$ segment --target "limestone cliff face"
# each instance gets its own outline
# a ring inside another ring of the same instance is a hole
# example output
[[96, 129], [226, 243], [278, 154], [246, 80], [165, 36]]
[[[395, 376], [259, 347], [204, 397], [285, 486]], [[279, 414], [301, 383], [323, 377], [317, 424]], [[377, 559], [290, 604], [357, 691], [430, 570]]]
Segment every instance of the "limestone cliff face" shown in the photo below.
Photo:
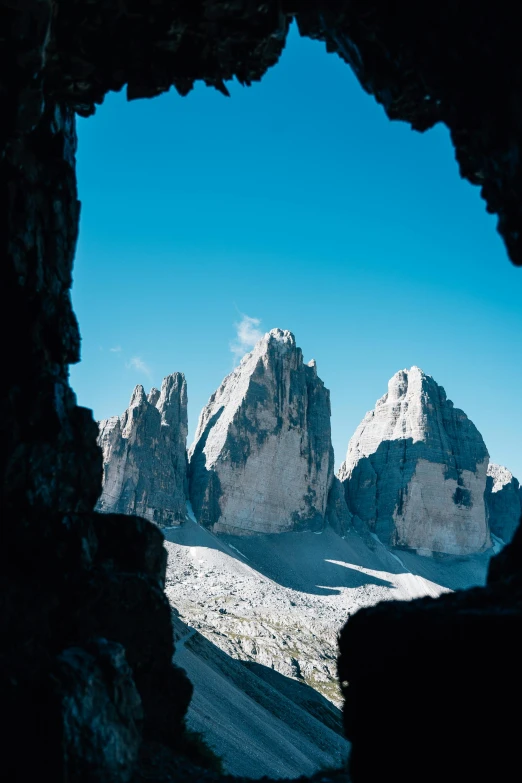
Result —
[[472, 422], [447, 399], [444, 389], [417, 367], [399, 372], [390, 380], [387, 393], [377, 402], [374, 410], [367, 413], [349, 443], [347, 457], [339, 472], [350, 511], [364, 521], [387, 544], [429, 552], [468, 554], [486, 549], [491, 543], [484, 502], [484, 494], [489, 456], [482, 437]]
[[194, 443], [190, 451], [190, 496], [197, 520], [214, 531], [240, 534], [271, 533], [293, 530], [319, 530], [324, 526], [329, 492], [333, 479], [333, 452], [331, 441], [329, 392], [318, 377], [315, 362], [305, 364], [291, 332], [275, 329], [265, 335], [220, 386], [201, 413]]
[[98, 510], [143, 516], [161, 526], [178, 525], [186, 516], [186, 505], [188, 493], [186, 443], [187, 435], [187, 386], [183, 373], [174, 373], [164, 379], [160, 391], [153, 388], [147, 397], [141, 385], [136, 386], [127, 409], [121, 417], [116, 416], [100, 422], [98, 443], [102, 447], [104, 468], [102, 493], [98, 503]]
[[338, 534], [344, 536], [354, 525], [353, 516], [348, 507], [343, 486], [338, 477], [334, 475], [328, 497], [326, 519], [330, 527]]
[[485, 499], [489, 517], [489, 523], [492, 533], [496, 535], [506, 543], [510, 542], [522, 516], [522, 489], [519, 482], [507, 468], [490, 462], [488, 467]]

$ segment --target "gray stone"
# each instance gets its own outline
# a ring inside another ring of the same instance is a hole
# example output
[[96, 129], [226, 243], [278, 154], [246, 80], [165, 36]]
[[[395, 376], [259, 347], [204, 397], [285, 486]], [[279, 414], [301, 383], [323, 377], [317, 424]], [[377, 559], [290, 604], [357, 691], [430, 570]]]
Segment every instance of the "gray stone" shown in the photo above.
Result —
[[98, 511], [140, 515], [162, 527], [180, 524], [186, 517], [186, 507], [188, 491], [186, 445], [187, 433], [187, 386], [183, 373], [174, 373], [164, 378], [160, 392], [153, 387], [147, 397], [141, 385], [136, 386], [127, 409], [121, 417], [116, 416], [100, 422], [98, 443], [102, 447], [104, 468], [102, 493], [97, 506]]
[[492, 533], [500, 538], [506, 543], [510, 542], [521, 518], [522, 512], [522, 497], [520, 483], [507, 468], [491, 462], [488, 467], [487, 476], [485, 499], [489, 517], [489, 523]]
[[350, 528], [354, 527], [354, 521], [353, 516], [349, 510], [346, 500], [343, 486], [338, 478], [334, 476], [328, 498], [326, 518], [328, 523], [333, 530], [340, 535], [344, 535]]
[[142, 738], [141, 730], [143, 719], [142, 703], [122, 646], [104, 639], [96, 639], [91, 642], [88, 649], [68, 648], [58, 657], [58, 670], [55, 677], [62, 701], [64, 765], [67, 779], [88, 783], [126, 783], [132, 777]]
[[301, 350], [296, 345], [294, 336], [288, 331], [274, 329], [263, 337], [219, 387], [201, 413], [194, 443], [190, 451], [190, 492], [193, 508], [198, 521], [217, 532], [238, 534], [271, 533], [293, 530], [320, 530], [324, 527], [328, 496], [333, 478], [333, 452], [331, 441], [329, 392], [318, 377], [315, 362], [304, 364]]
[[484, 494], [489, 456], [481, 435], [462, 410], [455, 408], [442, 387], [417, 367], [399, 372], [390, 380], [387, 393], [377, 402], [374, 410], [367, 413], [349, 443], [347, 457], [340, 470], [339, 477], [344, 485], [348, 507], [386, 544], [418, 550], [422, 553], [436, 552], [461, 555], [483, 551], [491, 545], [484, 500]]

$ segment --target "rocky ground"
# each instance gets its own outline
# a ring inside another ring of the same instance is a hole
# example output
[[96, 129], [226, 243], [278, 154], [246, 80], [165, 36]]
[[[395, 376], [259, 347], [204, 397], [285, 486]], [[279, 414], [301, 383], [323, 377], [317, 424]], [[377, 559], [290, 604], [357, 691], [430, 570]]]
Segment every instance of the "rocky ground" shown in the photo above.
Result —
[[[299, 737], [285, 737], [286, 753], [277, 753], [279, 767], [273, 765], [269, 751], [282, 725], [274, 725], [264, 738], [258, 730], [267, 716], [263, 716], [248, 731], [259, 738], [256, 760], [246, 760], [241, 748], [241, 725], [250, 709], [243, 700], [242, 683], [236, 679], [234, 693], [217, 684], [215, 674], [209, 675], [208, 664], [215, 668], [215, 657], [201, 640], [208, 640], [231, 659], [244, 662], [249, 670], [279, 692], [291, 681], [309, 686], [338, 707], [341, 703], [336, 677], [337, 633], [350, 615], [361, 607], [392, 599], [407, 600], [425, 595], [436, 596], [445, 591], [483, 584], [491, 552], [466, 558], [449, 556], [423, 557], [404, 551], [386, 549], [376, 538], [351, 532], [343, 538], [328, 529], [318, 534], [310, 532], [244, 537], [217, 537], [191, 519], [180, 527], [166, 530], [168, 561], [166, 593], [177, 612], [177, 662], [186, 669], [196, 688], [188, 719], [189, 726], [204, 733], [210, 744], [224, 757], [226, 770], [234, 774], [286, 776], [310, 773], [329, 763], [337, 765], [343, 754], [343, 745], [338, 743], [329, 754], [330, 762], [324, 755], [330, 745], [315, 726], [315, 742], [302, 745], [302, 732], [310, 732], [310, 725], [294, 727]], [[205, 690], [207, 684], [227, 702], [227, 732], [221, 733], [214, 716], [205, 711]], [[275, 717], [284, 724], [292, 717], [279, 713]], [[230, 679], [230, 671], [220, 668], [219, 677]], [[325, 712], [322, 704], [318, 721], [324, 726]], [[279, 759], [284, 758], [289, 762], [283, 770]]]
[[195, 686], [188, 718], [189, 729], [204, 735], [206, 741], [222, 760], [225, 771], [254, 778], [268, 775], [279, 778], [297, 777], [302, 774], [311, 775], [319, 769], [340, 768], [346, 763], [350, 746], [344, 737], [340, 711], [329, 701], [307, 685], [261, 665], [232, 658], [198, 632], [174, 616], [176, 639], [176, 662], [186, 670]]
[[[136, 771], [131, 783], [249, 783], [252, 777], [236, 776], [230, 776], [204, 769], [179, 756], [179, 754], [173, 753], [163, 746], [153, 742], [145, 742], [142, 748]], [[300, 776], [292, 781], [292, 783], [350, 783], [350, 778], [346, 770], [322, 770], [311, 777]], [[263, 783], [272, 783], [280, 777], [263, 777]]]

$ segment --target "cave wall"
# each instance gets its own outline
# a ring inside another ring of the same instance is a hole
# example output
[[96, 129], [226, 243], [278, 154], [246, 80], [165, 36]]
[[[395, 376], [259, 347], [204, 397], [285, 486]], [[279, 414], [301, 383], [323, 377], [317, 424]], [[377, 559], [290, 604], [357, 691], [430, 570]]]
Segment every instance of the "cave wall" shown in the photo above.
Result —
[[423, 598], [408, 602], [391, 602], [360, 610], [347, 623], [341, 632], [339, 644], [338, 673], [344, 700], [343, 714], [345, 734], [352, 743], [350, 770], [355, 783], [373, 783], [382, 779], [398, 780], [407, 783], [473, 780], [477, 781], [510, 780], [519, 762], [519, 722], [516, 716], [522, 699], [522, 672], [519, 640], [522, 628], [522, 519], [513, 541], [491, 560], [486, 587], [448, 593], [436, 599]]
[[520, 98], [522, 83], [522, 59], [519, 53], [519, 26], [515, 19], [515, 8], [506, 0], [483, 2], [479, 5], [449, 0], [440, 2], [405, 0], [395, 3], [388, 0], [357, 0], [314, 2], [293, 3], [301, 34], [324, 41], [328, 51], [335, 52], [351, 66], [362, 87], [376, 98], [391, 119], [408, 122], [412, 128], [422, 132], [439, 122], [445, 123], [449, 129], [461, 176], [480, 188], [488, 212], [498, 215], [498, 228], [513, 264], [522, 265], [522, 163], [521, 159], [522, 105]]
[[498, 214], [498, 228], [513, 263], [522, 265], [522, 161], [520, 152], [522, 133], [522, 71], [516, 6], [507, 0], [486, 1], [478, 8], [449, 0], [433, 2], [374, 0], [195, 0], [189, 2], [122, 0], [29, 0], [24, 6], [53, 7], [53, 32], [45, 64], [46, 91], [85, 117], [93, 113], [108, 91], [126, 88], [129, 99], [154, 96], [172, 87], [185, 96], [199, 79], [227, 95], [226, 82], [234, 78], [246, 85], [261, 78], [268, 68], [276, 64], [284, 45], [290, 22], [295, 19], [301, 34], [320, 41], [350, 65], [364, 90], [374, 95], [389, 117], [407, 122], [416, 130], [424, 131], [441, 121], [449, 127], [461, 176], [480, 187], [488, 212]]
[[[170, 611], [162, 589], [166, 562], [160, 532], [142, 519], [92, 513], [101, 488], [101, 459], [91, 412], [78, 406], [68, 383], [68, 365], [79, 360], [80, 336], [69, 298], [80, 208], [76, 191], [74, 114], [90, 115], [107, 92], [127, 85], [128, 98], [151, 97], [174, 86], [183, 96], [198, 79], [226, 94], [226, 81], [233, 77], [248, 85], [278, 61], [292, 16], [303, 34], [323, 41], [351, 65], [364, 88], [374, 94], [392, 119], [403, 119], [421, 131], [441, 120], [449, 126], [462, 176], [481, 187], [488, 210], [499, 215], [499, 229], [513, 263], [522, 264], [520, 147], [522, 114], [519, 100], [522, 70], [513, 8], [502, 2], [484, 4], [479, 14], [461, 3], [314, 2], [256, 2], [252, 0], [150, 0], [0, 0], [0, 165], [2, 274], [1, 297], [7, 377], [0, 390], [0, 456], [3, 568], [1, 573], [5, 631], [1, 675], [8, 724], [2, 768], [8, 779], [33, 779], [43, 771], [53, 780], [126, 781], [132, 777], [142, 737], [179, 750], [191, 687], [183, 673], [171, 665], [173, 649]], [[418, 690], [442, 714], [442, 692], [451, 711], [463, 693], [462, 714], [469, 731], [483, 722], [484, 705], [496, 710], [495, 720], [513, 739], [503, 710], [519, 692], [512, 631], [520, 628], [519, 574], [521, 558], [515, 539], [508, 553], [493, 568], [495, 579], [488, 588], [455, 598], [378, 607], [358, 614], [342, 635], [340, 677], [350, 681], [345, 724], [354, 744], [354, 780], [367, 780], [369, 739], [389, 744], [400, 767], [411, 750], [381, 717], [376, 731], [369, 704], [378, 710], [386, 695], [403, 697], [398, 709], [427, 755], [444, 739], [431, 719], [424, 724], [436, 733], [424, 736], [415, 722]], [[481, 705], [471, 685], [503, 657], [501, 688]], [[413, 676], [405, 664], [419, 644], [431, 665]], [[440, 632], [432, 650], [426, 646], [436, 627]], [[455, 617], [467, 617], [458, 633]], [[382, 648], [391, 635], [395, 639], [387, 651]], [[390, 661], [385, 668], [376, 649]], [[368, 640], [376, 642], [371, 655]]]
[[21, 39], [3, 40], [1, 87], [3, 102], [0, 178], [3, 229], [1, 302], [7, 377], [0, 394], [3, 566], [1, 576], [3, 639], [0, 674], [4, 711], [2, 774], [9, 780], [32, 780], [43, 771], [50, 780], [130, 780], [143, 737], [153, 737], [173, 747], [179, 744], [192, 688], [184, 673], [171, 664], [174, 649], [169, 606], [163, 591], [166, 561], [162, 534], [144, 519], [96, 515], [92, 510], [101, 490], [101, 452], [96, 444], [97, 430], [91, 411], [78, 407], [68, 383], [68, 365], [79, 360], [80, 336], [69, 296], [80, 209], [76, 191], [75, 162], [76, 137], [73, 111], [44, 94], [42, 71], [52, 23], [52, 3], [26, 4], [28, 13], [5, 12]]

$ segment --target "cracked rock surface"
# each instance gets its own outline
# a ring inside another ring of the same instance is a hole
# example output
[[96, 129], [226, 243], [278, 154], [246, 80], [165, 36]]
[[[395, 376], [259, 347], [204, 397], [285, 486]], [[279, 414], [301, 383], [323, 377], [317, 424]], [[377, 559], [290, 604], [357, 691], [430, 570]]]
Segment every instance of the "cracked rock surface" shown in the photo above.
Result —
[[454, 407], [441, 386], [417, 367], [395, 373], [388, 385], [388, 391], [366, 415], [349, 442], [346, 460], [341, 467], [339, 477], [344, 484], [347, 502], [351, 512], [358, 517], [387, 544], [417, 550], [424, 553], [436, 552], [457, 555], [465, 555], [482, 551], [491, 546], [484, 501], [484, 494], [489, 456], [481, 435], [463, 411]]
[[[438, 597], [441, 593], [484, 583], [491, 550], [471, 557], [426, 558], [407, 551], [395, 553], [370, 534], [360, 535], [351, 529], [343, 538], [327, 527], [321, 534], [309, 531], [251, 536], [216, 535], [198, 524], [193, 517], [180, 527], [166, 531], [168, 559], [166, 593], [180, 619], [232, 658], [254, 664], [311, 686], [337, 706], [342, 706], [336, 670], [338, 632], [348, 617], [363, 607], [395, 599], [408, 600], [423, 596]], [[194, 677], [196, 690], [199, 678]]]
[[200, 415], [195, 441], [190, 450], [190, 496], [196, 519], [215, 532], [236, 534], [271, 533], [295, 530], [321, 530], [325, 523], [328, 498], [333, 479], [333, 451], [331, 440], [329, 392], [317, 374], [315, 361], [305, 364], [292, 332], [274, 329], [262, 338], [214, 393]]
[[162, 527], [179, 524], [186, 516], [186, 503], [188, 495], [186, 447], [187, 431], [187, 386], [183, 373], [174, 373], [164, 379], [160, 391], [153, 388], [146, 397], [143, 386], [139, 385], [134, 389], [128, 409], [120, 417], [116, 416], [100, 422], [98, 442], [103, 451], [103, 489], [97, 507], [99, 511], [142, 516]]
[[492, 533], [502, 539], [505, 543], [509, 543], [512, 539], [522, 514], [522, 489], [519, 482], [507, 468], [491, 462], [488, 467], [485, 499], [488, 512], [490, 526]]

